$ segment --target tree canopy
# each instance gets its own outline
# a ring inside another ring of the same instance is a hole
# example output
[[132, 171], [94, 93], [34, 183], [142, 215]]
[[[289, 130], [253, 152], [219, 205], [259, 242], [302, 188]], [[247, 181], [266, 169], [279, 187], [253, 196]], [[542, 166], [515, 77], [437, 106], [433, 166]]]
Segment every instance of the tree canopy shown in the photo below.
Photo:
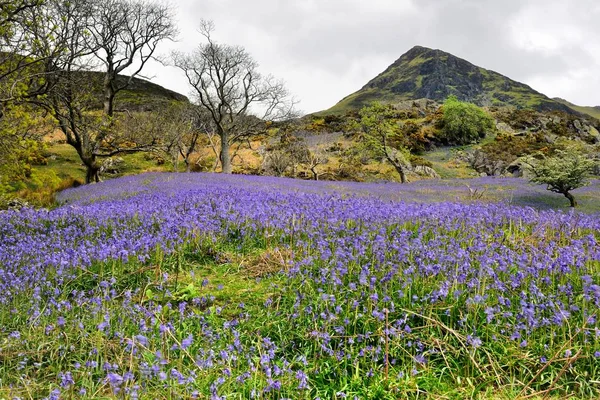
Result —
[[532, 156], [526, 159], [525, 163], [526, 167], [531, 174], [530, 181], [535, 183], [547, 185], [547, 190], [564, 195], [569, 201], [571, 207], [577, 207], [577, 201], [571, 193], [572, 190], [585, 186], [589, 183], [589, 176], [594, 165], [594, 161], [590, 159], [584, 154], [573, 147], [569, 147], [563, 150], [557, 150], [553, 156], [545, 156], [538, 153], [537, 158]]

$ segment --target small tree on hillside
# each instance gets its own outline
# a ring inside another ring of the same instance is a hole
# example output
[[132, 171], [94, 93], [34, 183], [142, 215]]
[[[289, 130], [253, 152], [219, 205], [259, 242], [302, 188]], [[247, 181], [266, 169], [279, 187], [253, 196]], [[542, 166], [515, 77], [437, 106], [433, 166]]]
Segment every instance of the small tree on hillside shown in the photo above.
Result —
[[569, 201], [571, 207], [577, 207], [577, 202], [574, 197], [570, 192], [575, 189], [589, 184], [589, 176], [594, 166], [594, 161], [589, 159], [582, 153], [571, 147], [564, 150], [557, 150], [553, 156], [549, 156], [537, 155], [542, 158], [536, 158], [532, 156], [526, 159], [524, 163], [529, 172], [533, 175], [529, 181], [540, 184], [546, 184], [547, 190], [564, 195]]
[[443, 125], [443, 140], [449, 144], [458, 145], [463, 145], [478, 141], [485, 136], [487, 132], [494, 129], [494, 119], [485, 111], [474, 104], [459, 101], [455, 96], [451, 96], [444, 102], [442, 119]]
[[407, 183], [407, 173], [411, 168], [410, 157], [410, 153], [405, 144], [405, 139], [399, 126], [395, 119], [396, 115], [396, 111], [392, 106], [383, 104], [376, 102], [369, 106], [363, 107], [360, 111], [357, 126], [363, 134], [362, 138], [365, 149], [372, 152], [378, 157], [384, 157], [395, 168], [399, 175], [402, 183]]
[[294, 104], [283, 84], [270, 76], [263, 76], [257, 72], [258, 64], [243, 47], [220, 44], [215, 41], [211, 35], [214, 28], [213, 22], [201, 21], [200, 33], [204, 36], [206, 43], [202, 44], [191, 54], [174, 53], [173, 58], [175, 66], [184, 72], [193, 91], [199, 106], [203, 107], [209, 114], [220, 139], [220, 160], [223, 173], [232, 173], [230, 149], [232, 145], [239, 144], [253, 136], [264, 132], [268, 126], [266, 122], [285, 120], [294, 116], [293, 109]]
[[307, 157], [303, 162], [306, 166], [311, 172], [315, 181], [319, 181], [319, 176], [321, 175], [317, 169], [321, 165], [323, 165], [329, 162], [329, 158], [328, 158], [326, 153], [321, 149], [317, 148], [316, 150], [310, 151]]
[[281, 135], [278, 141], [270, 144], [262, 149], [263, 155], [263, 169], [269, 174], [277, 176], [282, 176], [289, 169], [291, 169], [291, 176], [295, 178], [297, 171], [298, 165], [304, 163], [310, 155], [310, 151], [304, 139], [298, 137], [286, 132]]

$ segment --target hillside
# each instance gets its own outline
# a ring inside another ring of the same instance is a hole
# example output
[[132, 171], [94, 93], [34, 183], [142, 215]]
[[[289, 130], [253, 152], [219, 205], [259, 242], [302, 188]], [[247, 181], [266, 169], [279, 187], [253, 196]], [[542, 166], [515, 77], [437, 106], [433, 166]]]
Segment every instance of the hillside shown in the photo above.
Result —
[[[115, 103], [118, 111], [126, 110], [131, 111], [153, 111], [164, 106], [172, 101], [185, 102], [189, 101], [187, 97], [183, 95], [141, 78], [133, 78], [128, 88], [122, 91], [117, 94]], [[93, 107], [100, 109], [102, 108], [102, 93], [101, 88], [102, 80], [104, 75], [100, 72], [87, 71], [83, 72], [94, 82], [97, 87], [96, 93], [98, 94]], [[126, 76], [119, 76], [117, 85], [122, 85], [128, 77]]]
[[554, 98], [552, 99], [563, 104], [564, 104], [570, 108], [575, 110], [583, 114], [586, 114], [600, 120], [600, 106], [579, 106], [572, 103], [564, 99], [558, 98]]
[[454, 95], [460, 100], [471, 102], [481, 106], [515, 106], [519, 108], [529, 108], [541, 111], [562, 111], [575, 113], [567, 104], [552, 99], [524, 84], [513, 80], [496, 72], [482, 68], [444, 51], [415, 46], [391, 65], [386, 70], [370, 81], [358, 91], [346, 97], [324, 113], [341, 113], [351, 110], [356, 110], [373, 101], [380, 101], [390, 103], [424, 98], [443, 102], [449, 95]]

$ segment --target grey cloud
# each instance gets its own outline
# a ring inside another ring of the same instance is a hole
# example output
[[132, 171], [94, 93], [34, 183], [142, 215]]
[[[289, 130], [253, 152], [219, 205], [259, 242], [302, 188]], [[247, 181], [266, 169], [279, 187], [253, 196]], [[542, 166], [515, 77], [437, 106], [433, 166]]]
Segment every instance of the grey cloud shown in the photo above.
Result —
[[[261, 57], [261, 64], [270, 70], [283, 72], [291, 87], [301, 88], [303, 108], [310, 110], [327, 107], [361, 86], [416, 44], [442, 49], [484, 67], [524, 82], [542, 82], [546, 87], [533, 87], [542, 91], [554, 88], [546, 82], [568, 75], [574, 84], [564, 90], [564, 95], [571, 95], [570, 101], [600, 105], [600, 81], [583, 77], [582, 68], [600, 70], [600, 56], [595, 55], [592, 45], [600, 42], [600, 29], [597, 25], [600, 9], [594, 0], [569, 1], [563, 0], [400, 0], [300, 0], [296, 1], [258, 0], [254, 1], [234, 0], [176, 0], [179, 7], [182, 36], [187, 45], [194, 42], [196, 24], [199, 18], [212, 19], [217, 27], [216, 36], [223, 42], [241, 44], [251, 53]], [[522, 37], [535, 41], [539, 35], [555, 35], [561, 45], [556, 49], [518, 43]], [[580, 41], [570, 38], [569, 34], [580, 31], [586, 32], [586, 40]], [[310, 75], [321, 77], [312, 83]], [[546, 93], [560, 97], [562, 93]]]

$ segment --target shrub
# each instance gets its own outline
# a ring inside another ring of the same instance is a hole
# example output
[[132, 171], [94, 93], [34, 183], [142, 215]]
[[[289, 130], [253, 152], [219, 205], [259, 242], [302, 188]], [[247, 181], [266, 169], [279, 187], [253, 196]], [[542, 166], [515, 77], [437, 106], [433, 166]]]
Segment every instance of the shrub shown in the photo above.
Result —
[[445, 102], [443, 106], [443, 120], [442, 141], [447, 144], [458, 145], [462, 145], [476, 142], [485, 137], [486, 133], [494, 129], [494, 119], [485, 111], [479, 107], [473, 104], [459, 101], [455, 96], [450, 96]]

